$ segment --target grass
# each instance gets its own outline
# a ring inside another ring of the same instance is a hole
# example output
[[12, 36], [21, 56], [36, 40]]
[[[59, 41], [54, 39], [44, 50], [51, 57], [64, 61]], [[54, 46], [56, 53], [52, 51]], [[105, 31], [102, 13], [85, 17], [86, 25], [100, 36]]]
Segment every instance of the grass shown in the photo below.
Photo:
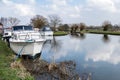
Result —
[[56, 36], [61, 36], [69, 34], [67, 33], [69, 32], [61, 31], [56, 31], [56, 33], [55, 31], [53, 35]]
[[[82, 30], [84, 31], [80, 31], [80, 33], [87, 33], [98, 34], [102, 34], [115, 35], [120, 35], [120, 32], [108, 31], [96, 30]], [[53, 35], [56, 36], [61, 36], [69, 34], [68, 32], [62, 31], [56, 31], [56, 33], [55, 31]]]
[[86, 30], [80, 32], [83, 33], [87, 33], [98, 34], [102, 34], [115, 35], [120, 35], [120, 32], [107, 31], [103, 31], [95, 30], [91, 30], [85, 31]]
[[[21, 71], [22, 74], [22, 72], [20, 68], [11, 68], [11, 63], [13, 63], [13, 57], [14, 59], [13, 53], [9, 47], [8, 47], [6, 43], [1, 40], [1, 36], [0, 38], [0, 80], [33, 80], [33, 77], [29, 75], [25, 76], [24, 77], [24, 78], [18, 75]], [[26, 73], [25, 70], [24, 73]]]

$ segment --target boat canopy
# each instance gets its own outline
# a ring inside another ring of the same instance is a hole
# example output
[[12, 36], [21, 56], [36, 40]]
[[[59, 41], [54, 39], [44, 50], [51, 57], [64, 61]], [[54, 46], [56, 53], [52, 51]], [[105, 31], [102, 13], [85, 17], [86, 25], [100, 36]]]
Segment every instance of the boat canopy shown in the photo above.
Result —
[[31, 26], [13, 26], [12, 29], [13, 31], [17, 31], [26, 30], [33, 30], [33, 27]]
[[42, 29], [42, 31], [52, 31], [50, 27], [46, 26], [45, 25]]

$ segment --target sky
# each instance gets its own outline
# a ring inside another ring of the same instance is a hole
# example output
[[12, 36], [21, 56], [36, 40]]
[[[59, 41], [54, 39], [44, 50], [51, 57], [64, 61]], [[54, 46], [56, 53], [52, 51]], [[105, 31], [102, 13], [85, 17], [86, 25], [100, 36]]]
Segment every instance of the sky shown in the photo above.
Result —
[[62, 19], [62, 23], [69, 23], [67, 24], [79, 23], [83, 22], [87, 25], [101, 25], [105, 20], [109, 21], [113, 24], [120, 24], [120, 0], [0, 0], [0, 17], [14, 17], [18, 18], [21, 21], [20, 24], [28, 24], [30, 23], [30, 19], [34, 17], [36, 15], [41, 15], [47, 18], [48, 18], [49, 15], [57, 15]]

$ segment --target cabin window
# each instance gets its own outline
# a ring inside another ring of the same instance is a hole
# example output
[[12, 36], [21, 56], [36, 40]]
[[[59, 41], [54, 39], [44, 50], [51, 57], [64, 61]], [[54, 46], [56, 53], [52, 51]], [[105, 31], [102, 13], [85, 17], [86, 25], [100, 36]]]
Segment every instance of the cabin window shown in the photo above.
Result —
[[23, 30], [23, 26], [17, 26], [13, 27], [13, 30], [16, 31]]
[[24, 30], [33, 30], [32, 26], [24, 26]]
[[14, 26], [13, 29], [14, 31], [27, 30], [33, 30], [32, 26]]
[[52, 30], [48, 27], [44, 27], [42, 31], [50, 31]]

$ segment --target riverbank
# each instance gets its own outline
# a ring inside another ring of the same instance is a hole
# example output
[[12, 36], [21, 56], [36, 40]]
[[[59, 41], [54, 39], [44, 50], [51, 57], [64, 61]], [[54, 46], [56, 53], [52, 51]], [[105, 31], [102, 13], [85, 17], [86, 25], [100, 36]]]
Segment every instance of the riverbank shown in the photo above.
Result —
[[[84, 33], [82, 34], [87, 33], [96, 34], [100, 34], [113, 35], [120, 35], [120, 32], [107, 31], [103, 31], [95, 30], [82, 30], [84, 31], [80, 31], [80, 33]], [[61, 31], [56, 31], [56, 33], [55, 31], [53, 35], [56, 36], [61, 36], [69, 34], [69, 32]], [[77, 33], [79, 33], [79, 32], [78, 30]]]
[[63, 36], [68, 34], [68, 32], [62, 31], [56, 31], [56, 33], [55, 31], [53, 35], [56, 36]]
[[1, 40], [1, 36], [0, 39], [0, 80], [35, 80], [33, 78], [30, 74], [30, 73], [27, 72], [24, 67], [19, 67], [21, 66], [23, 65], [18, 64], [21, 62], [19, 61], [13, 62], [14, 56], [13, 52], [11, 50], [7, 45], [6, 43]]
[[113, 35], [120, 35], [120, 32], [107, 31], [102, 31], [94, 30], [91, 30], [87, 31], [83, 31], [83, 33], [89, 33], [96, 34], [100, 34]]

